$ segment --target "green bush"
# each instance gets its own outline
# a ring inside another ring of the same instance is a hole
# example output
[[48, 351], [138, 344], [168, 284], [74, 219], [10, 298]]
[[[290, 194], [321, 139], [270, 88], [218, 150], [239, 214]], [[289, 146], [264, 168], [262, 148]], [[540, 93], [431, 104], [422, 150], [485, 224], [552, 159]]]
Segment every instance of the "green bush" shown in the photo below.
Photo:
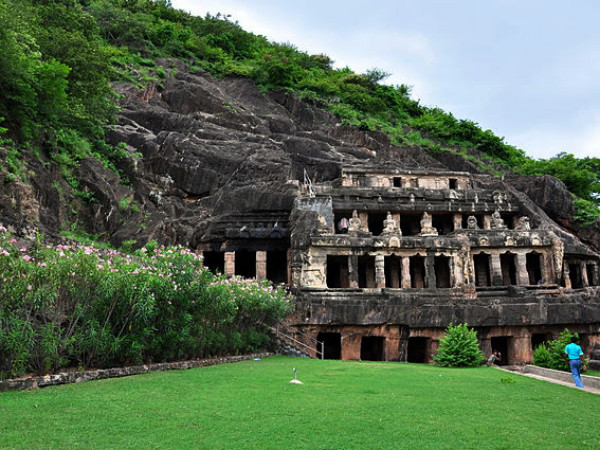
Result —
[[564, 329], [560, 334], [558, 339], [543, 343], [534, 350], [533, 359], [534, 364], [538, 366], [545, 367], [557, 370], [563, 370], [568, 371], [570, 370], [567, 364], [565, 364], [565, 354], [564, 350], [566, 345], [571, 344], [571, 337], [579, 337], [577, 333], [571, 333], [568, 329]]
[[0, 376], [15, 377], [29, 371], [43, 373], [66, 367], [106, 367], [250, 352], [265, 348], [268, 341], [267, 327], [284, 318], [290, 307], [285, 291], [268, 283], [214, 275], [203, 265], [200, 257], [181, 247], [162, 247], [153, 242], [132, 254], [80, 245], [47, 246], [40, 237], [30, 242], [18, 241], [0, 226]]
[[480, 365], [484, 360], [483, 354], [479, 348], [476, 331], [468, 328], [467, 324], [460, 324], [455, 326], [451, 324], [447, 327], [446, 334], [441, 340], [437, 355], [434, 356], [434, 361], [439, 365], [451, 367], [474, 367]]

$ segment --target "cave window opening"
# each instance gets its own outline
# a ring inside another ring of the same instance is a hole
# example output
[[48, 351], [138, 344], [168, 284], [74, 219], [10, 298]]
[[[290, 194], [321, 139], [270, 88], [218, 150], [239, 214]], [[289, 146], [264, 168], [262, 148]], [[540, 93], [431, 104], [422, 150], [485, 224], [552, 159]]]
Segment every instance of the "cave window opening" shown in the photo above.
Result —
[[473, 259], [475, 271], [475, 276], [476, 286], [482, 287], [487, 286], [491, 286], [490, 259], [488, 254], [484, 253], [480, 253], [473, 256]]
[[352, 216], [352, 211], [335, 211], [334, 214], [335, 234], [347, 234], [348, 231], [346, 227], [345, 232], [341, 227], [341, 223], [342, 218], [345, 218], [348, 222]]
[[349, 277], [348, 258], [347, 256], [333, 255], [327, 255], [327, 284], [328, 288], [349, 288]]
[[368, 215], [368, 228], [371, 233], [376, 236], [380, 235], [383, 231], [384, 228], [383, 223], [386, 219], [387, 213], [380, 213], [370, 212]]
[[287, 251], [267, 251], [267, 279], [274, 284], [287, 283], [287, 276], [288, 272], [287, 267]]
[[514, 217], [516, 217], [512, 214], [508, 214], [502, 213], [500, 215], [504, 223], [507, 227], [509, 229], [514, 229]]
[[[341, 334], [334, 332], [320, 332], [317, 336], [317, 340], [323, 343], [324, 353], [323, 358], [331, 360], [341, 360]], [[321, 349], [317, 347], [317, 352]], [[317, 346], [320, 344], [316, 344]]]
[[411, 286], [413, 288], [423, 288], [427, 287], [426, 285], [425, 268], [425, 258], [419, 255], [415, 255], [410, 257], [410, 264]]
[[385, 337], [377, 336], [362, 336], [361, 342], [360, 359], [364, 361], [385, 361]]
[[375, 257], [368, 255], [363, 255], [358, 258], [358, 262], [359, 288], [376, 288], [375, 271]]
[[400, 288], [402, 260], [401, 257], [394, 255], [388, 255], [390, 256], [385, 256], [384, 261], [385, 285], [386, 287], [395, 289]]
[[526, 255], [526, 267], [529, 277], [529, 285], [535, 285], [542, 284], [542, 273], [541, 254], [536, 252], [531, 252]]
[[427, 363], [427, 358], [428, 351], [430, 344], [430, 338], [422, 337], [411, 337], [408, 339], [407, 356], [407, 362], [416, 363]]
[[450, 233], [454, 230], [454, 220], [453, 215], [449, 214], [432, 214], [432, 226], [437, 229], [439, 235], [444, 235]]
[[434, 263], [436, 278], [436, 288], [451, 288], [450, 259], [448, 256], [442, 256], [434, 256]]
[[581, 268], [580, 264], [576, 263], [571, 263], [573, 264], [569, 264], [569, 277], [571, 281], [571, 285], [573, 289], [584, 288], [583, 284]]
[[503, 280], [503, 284], [506, 286], [515, 285], [517, 284], [516, 279], [516, 271], [517, 273], [516, 264], [516, 255], [512, 253], [508, 252], [500, 255], [501, 268]]
[[398, 188], [402, 187], [402, 177], [393, 177], [393, 186]]
[[203, 251], [203, 265], [209, 269], [212, 272], [216, 274], [219, 273], [221, 274], [224, 273], [224, 252], [214, 251]]
[[422, 217], [422, 212], [420, 215], [416, 214], [402, 213], [400, 224], [400, 228], [403, 236], [415, 236], [419, 234], [421, 230], [420, 221]]
[[449, 189], [453, 189], [454, 190], [458, 189], [458, 179], [454, 178], [450, 178], [449, 181]]
[[245, 251], [235, 251], [235, 275], [238, 276], [249, 279], [256, 278], [256, 251]]

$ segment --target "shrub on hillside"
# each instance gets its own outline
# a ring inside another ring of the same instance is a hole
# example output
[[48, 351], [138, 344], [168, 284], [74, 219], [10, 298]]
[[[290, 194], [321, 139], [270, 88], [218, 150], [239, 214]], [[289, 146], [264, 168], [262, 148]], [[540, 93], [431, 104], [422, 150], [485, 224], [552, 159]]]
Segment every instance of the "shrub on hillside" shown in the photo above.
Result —
[[466, 323], [454, 326], [452, 323], [447, 327], [446, 334], [441, 340], [438, 352], [433, 358], [436, 363], [443, 366], [454, 367], [472, 367], [480, 365], [484, 360], [483, 354], [479, 348], [477, 336], [475, 330], [469, 329]]

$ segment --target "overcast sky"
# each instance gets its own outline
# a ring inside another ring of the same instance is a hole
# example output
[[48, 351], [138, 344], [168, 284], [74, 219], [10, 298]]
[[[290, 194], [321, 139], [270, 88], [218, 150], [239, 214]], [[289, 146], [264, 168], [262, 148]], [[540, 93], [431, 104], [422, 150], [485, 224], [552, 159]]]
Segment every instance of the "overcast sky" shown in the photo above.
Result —
[[347, 66], [359, 74], [376, 67], [392, 74], [385, 82], [392, 84], [405, 84], [412, 87], [412, 96], [424, 105], [440, 107], [460, 119], [469, 119], [505, 138], [506, 142], [522, 149], [533, 158], [548, 158], [565, 151], [580, 157], [591, 156], [600, 157], [600, 1], [596, 0], [445, 0], [387, 0], [383, 1], [317, 0], [172, 0], [173, 6], [201, 16], [218, 13], [229, 14], [245, 29], [276, 42], [290, 42], [303, 51], [313, 54], [324, 53], [333, 59], [337, 68]]

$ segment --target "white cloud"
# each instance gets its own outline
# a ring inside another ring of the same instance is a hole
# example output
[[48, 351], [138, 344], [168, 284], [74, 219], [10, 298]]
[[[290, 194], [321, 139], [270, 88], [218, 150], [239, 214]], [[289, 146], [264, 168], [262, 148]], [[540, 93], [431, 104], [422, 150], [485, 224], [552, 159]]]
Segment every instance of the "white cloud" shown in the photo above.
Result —
[[507, 142], [518, 147], [523, 149], [527, 155], [536, 158], [549, 158], [561, 152], [571, 153], [580, 158], [587, 157], [595, 157], [600, 158], [600, 113], [598, 113], [588, 122], [580, 125], [580, 127], [567, 129], [553, 129], [549, 126], [543, 126], [526, 130], [522, 132], [507, 136]]

